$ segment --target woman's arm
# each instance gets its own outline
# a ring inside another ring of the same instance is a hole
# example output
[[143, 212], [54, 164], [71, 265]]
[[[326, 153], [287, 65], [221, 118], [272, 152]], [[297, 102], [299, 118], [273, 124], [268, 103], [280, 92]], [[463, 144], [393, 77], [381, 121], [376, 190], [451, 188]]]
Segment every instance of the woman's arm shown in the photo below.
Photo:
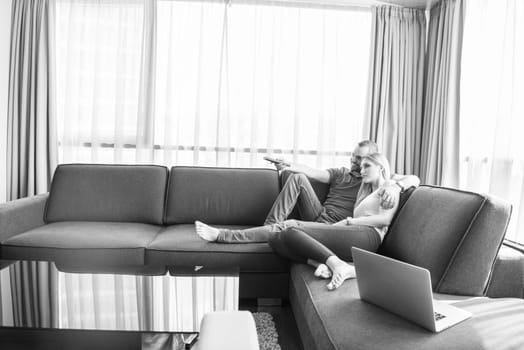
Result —
[[352, 225], [361, 225], [377, 227], [389, 226], [398, 207], [399, 201], [397, 197], [392, 208], [388, 209], [385, 209], [380, 206], [377, 214], [355, 218], [347, 218], [347, 224]]
[[397, 185], [404, 190], [405, 190], [411, 187], [418, 187], [420, 184], [420, 180], [417, 176], [413, 175], [405, 175], [394, 174], [391, 178], [395, 183]]
[[399, 196], [402, 191], [406, 190], [411, 187], [418, 187], [420, 184], [420, 180], [417, 176], [413, 175], [402, 175], [394, 174], [389, 181], [386, 182], [381, 188], [379, 194], [381, 197], [381, 206], [384, 208], [392, 208], [395, 199]]

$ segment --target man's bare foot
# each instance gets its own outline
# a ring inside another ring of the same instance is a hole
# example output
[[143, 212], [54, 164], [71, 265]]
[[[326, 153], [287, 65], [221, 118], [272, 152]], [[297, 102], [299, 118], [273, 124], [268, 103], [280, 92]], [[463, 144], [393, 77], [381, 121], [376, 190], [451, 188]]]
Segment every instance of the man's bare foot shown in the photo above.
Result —
[[315, 270], [314, 275], [319, 278], [326, 279], [328, 279], [332, 277], [332, 273], [328, 266], [324, 264], [319, 264]]
[[339, 259], [338, 257], [333, 256], [328, 259], [327, 264], [330, 268], [332, 270], [333, 274], [331, 281], [327, 285], [328, 290], [334, 290], [340, 287], [345, 280], [356, 277], [355, 267]]
[[219, 229], [215, 228], [214, 228], [199, 221], [195, 221], [195, 226], [197, 234], [203, 239], [209, 241], [213, 242], [217, 240], [219, 233]]

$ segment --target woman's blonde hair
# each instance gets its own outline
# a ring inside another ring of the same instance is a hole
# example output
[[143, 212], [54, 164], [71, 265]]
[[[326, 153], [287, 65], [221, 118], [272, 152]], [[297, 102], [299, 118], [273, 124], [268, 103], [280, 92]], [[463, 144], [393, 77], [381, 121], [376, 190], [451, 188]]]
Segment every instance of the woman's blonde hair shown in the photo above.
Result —
[[[391, 177], [391, 172], [389, 162], [387, 158], [382, 154], [377, 152], [375, 153], [371, 153], [367, 155], [362, 157], [362, 161], [363, 163], [366, 159], [372, 163], [381, 167], [381, 175], [385, 180], [389, 180]], [[362, 182], [361, 186], [357, 195], [357, 200], [355, 204], [355, 207], [359, 205], [361, 201], [374, 191], [371, 184]]]

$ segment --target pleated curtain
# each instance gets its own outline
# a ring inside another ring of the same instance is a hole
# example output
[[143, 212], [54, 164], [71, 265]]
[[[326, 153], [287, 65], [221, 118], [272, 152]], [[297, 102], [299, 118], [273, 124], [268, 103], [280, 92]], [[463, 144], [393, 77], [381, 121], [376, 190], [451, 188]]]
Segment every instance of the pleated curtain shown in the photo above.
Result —
[[368, 138], [377, 142], [381, 150], [390, 161], [391, 167], [396, 173], [405, 174], [416, 174], [419, 166], [419, 147], [421, 138], [425, 37], [425, 31], [426, 23], [424, 11], [415, 9], [405, 9], [387, 6], [373, 7], [372, 14], [372, 32], [371, 57], [366, 118], [364, 133]]
[[[54, 59], [50, 44], [53, 40], [51, 26], [53, 22], [54, 9], [52, 0], [21, 0], [13, 1], [8, 94], [7, 172], [7, 199], [12, 200], [37, 194], [47, 192], [57, 161], [57, 148], [54, 95]], [[27, 325], [53, 327], [57, 327], [56, 311], [57, 307], [56, 272], [45, 263], [30, 261], [10, 266], [12, 295], [14, 296], [13, 309], [13, 323], [18, 326]]]
[[22, 1], [13, 1], [9, 75], [8, 106], [7, 161], [7, 199], [11, 200], [48, 191], [49, 183], [57, 163], [57, 145], [55, 119], [54, 68], [53, 50], [49, 50], [53, 32], [50, 28], [53, 14], [53, 3], [47, 0], [26, 0]]
[[428, 42], [426, 61], [427, 68], [425, 80], [426, 84], [424, 103], [424, 112], [420, 167], [420, 176], [423, 183], [456, 187], [459, 183], [459, 144], [460, 122], [459, 118], [460, 104], [460, 75], [462, 44], [464, 20], [464, 2], [460, 0], [443, 0], [430, 10]]
[[[57, 280], [58, 274], [55, 268], [51, 266], [49, 262], [31, 261], [21, 261], [9, 267], [10, 284], [12, 300], [12, 305], [13, 325], [18, 326], [38, 327], [47, 328], [55, 328], [59, 326], [59, 310]], [[5, 320], [7, 324], [10, 321]]]

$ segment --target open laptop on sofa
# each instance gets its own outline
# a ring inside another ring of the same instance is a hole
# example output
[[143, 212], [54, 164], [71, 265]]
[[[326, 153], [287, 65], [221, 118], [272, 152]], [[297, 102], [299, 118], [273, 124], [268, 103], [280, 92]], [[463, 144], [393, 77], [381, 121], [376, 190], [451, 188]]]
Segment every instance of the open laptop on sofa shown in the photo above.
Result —
[[364, 301], [374, 304], [417, 324], [433, 332], [439, 332], [471, 317], [471, 313], [451, 305], [433, 300], [431, 283], [430, 272], [426, 269], [354, 247], [352, 247], [352, 255], [355, 266], [360, 297]]

